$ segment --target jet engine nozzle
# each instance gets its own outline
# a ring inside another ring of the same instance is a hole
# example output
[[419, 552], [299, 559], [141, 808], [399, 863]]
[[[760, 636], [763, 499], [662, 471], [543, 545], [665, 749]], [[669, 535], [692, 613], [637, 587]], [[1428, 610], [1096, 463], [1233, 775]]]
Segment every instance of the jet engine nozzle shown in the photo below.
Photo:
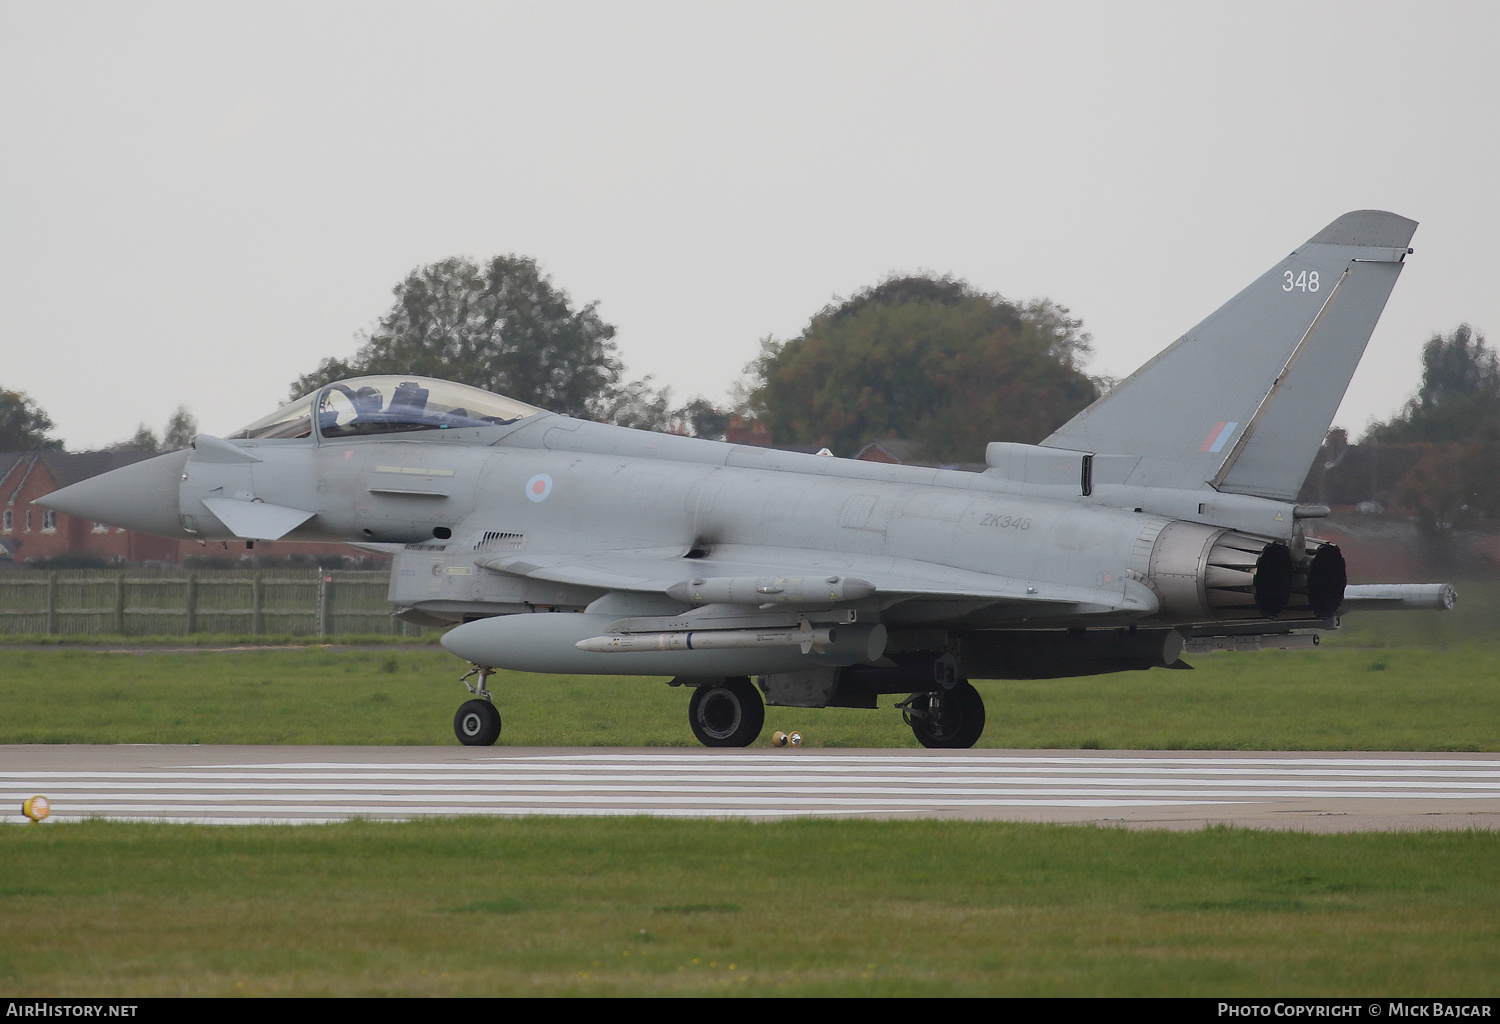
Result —
[[1151, 556], [1148, 581], [1161, 600], [1163, 618], [1169, 621], [1292, 619], [1327, 619], [1336, 613], [1343, 599], [1347, 580], [1343, 557], [1336, 545], [1310, 539], [1305, 541], [1303, 558], [1298, 559], [1284, 542], [1182, 521], [1169, 523], [1158, 535]]

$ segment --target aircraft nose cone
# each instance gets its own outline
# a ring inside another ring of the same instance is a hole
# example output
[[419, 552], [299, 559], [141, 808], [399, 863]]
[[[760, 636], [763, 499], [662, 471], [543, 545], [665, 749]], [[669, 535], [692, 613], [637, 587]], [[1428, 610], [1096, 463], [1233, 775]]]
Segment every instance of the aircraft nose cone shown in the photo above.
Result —
[[75, 517], [162, 536], [186, 537], [179, 518], [179, 491], [183, 469], [192, 451], [184, 449], [107, 472], [60, 489], [34, 502]]

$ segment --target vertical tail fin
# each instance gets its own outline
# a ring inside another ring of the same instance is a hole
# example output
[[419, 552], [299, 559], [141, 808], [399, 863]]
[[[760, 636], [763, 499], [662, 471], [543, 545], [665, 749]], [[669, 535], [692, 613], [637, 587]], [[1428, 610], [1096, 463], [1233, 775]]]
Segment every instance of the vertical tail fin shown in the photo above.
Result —
[[1417, 222], [1383, 211], [1355, 211], [1337, 219], [1193, 329], [1041, 443], [1046, 446], [1100, 453], [1142, 455], [1127, 483], [1148, 486], [1194, 489], [1210, 486], [1218, 490], [1293, 501], [1324, 438], [1401, 269]]

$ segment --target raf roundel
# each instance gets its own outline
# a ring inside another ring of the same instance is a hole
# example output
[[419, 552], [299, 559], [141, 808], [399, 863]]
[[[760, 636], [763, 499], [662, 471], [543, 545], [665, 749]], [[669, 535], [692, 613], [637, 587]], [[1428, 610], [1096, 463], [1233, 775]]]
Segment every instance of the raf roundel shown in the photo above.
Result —
[[547, 474], [537, 474], [528, 481], [525, 488], [526, 495], [531, 502], [540, 502], [546, 499], [550, 494], [553, 484], [551, 477]]

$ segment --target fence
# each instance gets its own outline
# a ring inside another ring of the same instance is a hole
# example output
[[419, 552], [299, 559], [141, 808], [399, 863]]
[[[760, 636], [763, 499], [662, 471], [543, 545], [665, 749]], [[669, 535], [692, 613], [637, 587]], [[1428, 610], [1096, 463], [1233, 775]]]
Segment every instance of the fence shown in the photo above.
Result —
[[180, 635], [206, 633], [335, 636], [343, 634], [418, 635], [422, 630], [393, 618], [386, 598], [389, 576], [387, 571], [329, 571], [312, 569], [249, 571], [235, 569], [190, 571], [167, 569], [16, 570], [0, 572], [0, 634], [51, 634]]

